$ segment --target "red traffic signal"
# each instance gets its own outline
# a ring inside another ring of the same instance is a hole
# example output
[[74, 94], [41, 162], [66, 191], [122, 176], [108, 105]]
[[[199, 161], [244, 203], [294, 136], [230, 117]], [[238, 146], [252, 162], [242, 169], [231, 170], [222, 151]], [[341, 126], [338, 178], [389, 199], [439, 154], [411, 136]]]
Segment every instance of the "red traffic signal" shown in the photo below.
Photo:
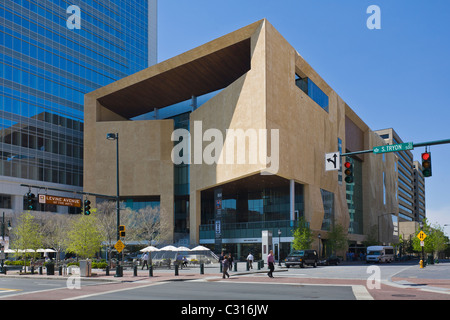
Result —
[[422, 160], [422, 172], [424, 177], [429, 177], [432, 175], [431, 164], [431, 153], [427, 152], [424, 153], [423, 152], [421, 156]]
[[346, 174], [345, 181], [347, 183], [353, 183], [353, 165], [349, 162], [348, 161], [344, 163], [344, 167], [347, 168], [344, 170], [345, 176]]

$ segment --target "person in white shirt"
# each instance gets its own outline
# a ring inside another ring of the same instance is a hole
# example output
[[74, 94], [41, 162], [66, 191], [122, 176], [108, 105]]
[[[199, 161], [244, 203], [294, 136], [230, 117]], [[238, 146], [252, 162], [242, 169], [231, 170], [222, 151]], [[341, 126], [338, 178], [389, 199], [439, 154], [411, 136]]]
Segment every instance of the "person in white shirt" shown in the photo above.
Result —
[[251, 268], [252, 270], [252, 265], [254, 258], [252, 254], [250, 252], [246, 259], [248, 262], [250, 270]]
[[142, 271], [144, 267], [146, 265], [147, 265], [147, 269], [149, 268], [148, 263], [148, 254], [147, 252], [143, 255], [142, 260], [143, 262], [142, 267]]

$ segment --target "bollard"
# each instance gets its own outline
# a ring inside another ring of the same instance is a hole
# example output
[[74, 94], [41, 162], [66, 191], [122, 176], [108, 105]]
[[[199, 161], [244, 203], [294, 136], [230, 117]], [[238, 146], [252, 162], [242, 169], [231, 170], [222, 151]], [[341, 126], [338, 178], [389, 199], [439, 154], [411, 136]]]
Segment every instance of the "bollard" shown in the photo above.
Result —
[[63, 274], [63, 267], [61, 266], [59, 266], [59, 275], [62, 276]]
[[175, 276], [178, 276], [179, 275], [178, 268], [179, 267], [178, 264], [175, 264]]
[[107, 264], [106, 268], [105, 272], [106, 270], [106, 276], [109, 276], [109, 267]]
[[222, 261], [219, 261], [220, 269], [220, 273], [223, 273], [223, 265]]
[[234, 271], [237, 271], [237, 262], [235, 262], [234, 265]]
[[246, 264], [246, 271], [249, 271], [249, 261], [247, 261]]
[[200, 266], [200, 274], [204, 274], [204, 263], [201, 263]]
[[43, 273], [43, 268], [41, 265], [39, 268], [39, 275], [42, 275]]
[[34, 272], [34, 266], [31, 266], [31, 273], [33, 276]]
[[151, 264], [149, 267], [149, 276], [152, 277], [153, 277], [153, 267]]
[[261, 270], [261, 261], [258, 261], [257, 264], [258, 270]]
[[133, 276], [137, 276], [137, 265], [134, 265], [133, 270]]
[[420, 263], [420, 268], [423, 268], [423, 260], [420, 260], [419, 265]]

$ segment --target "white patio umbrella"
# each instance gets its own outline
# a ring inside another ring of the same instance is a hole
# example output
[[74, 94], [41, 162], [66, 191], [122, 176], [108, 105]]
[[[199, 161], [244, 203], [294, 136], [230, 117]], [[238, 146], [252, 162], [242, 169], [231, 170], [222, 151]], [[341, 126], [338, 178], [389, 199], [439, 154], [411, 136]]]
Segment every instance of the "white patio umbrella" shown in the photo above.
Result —
[[179, 250], [175, 247], [171, 245], [167, 245], [169, 246], [166, 246], [162, 248], [158, 249], [161, 251], [177, 251]]
[[191, 248], [190, 251], [210, 251], [210, 249], [206, 247], [200, 245], [196, 247], [195, 246], [192, 250]]
[[16, 253], [16, 250], [9, 249], [5, 249], [4, 252], [5, 253]]
[[57, 252], [56, 250], [52, 249], [37, 249], [36, 252], [41, 252], [46, 253], [53, 252], [51, 253]]
[[177, 248], [177, 251], [180, 252], [191, 251], [189, 248], [182, 246], [181, 246]]
[[148, 246], [148, 247], [141, 249], [140, 252], [156, 252], [161, 250], [153, 246]]

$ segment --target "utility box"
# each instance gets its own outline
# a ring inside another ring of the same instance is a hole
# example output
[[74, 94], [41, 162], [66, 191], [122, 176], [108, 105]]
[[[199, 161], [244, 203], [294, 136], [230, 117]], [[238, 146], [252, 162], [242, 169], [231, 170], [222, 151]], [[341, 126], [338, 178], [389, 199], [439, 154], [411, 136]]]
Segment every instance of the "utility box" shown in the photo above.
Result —
[[79, 262], [80, 270], [80, 276], [83, 277], [89, 277], [92, 275], [91, 268], [91, 261], [89, 260], [82, 260]]

